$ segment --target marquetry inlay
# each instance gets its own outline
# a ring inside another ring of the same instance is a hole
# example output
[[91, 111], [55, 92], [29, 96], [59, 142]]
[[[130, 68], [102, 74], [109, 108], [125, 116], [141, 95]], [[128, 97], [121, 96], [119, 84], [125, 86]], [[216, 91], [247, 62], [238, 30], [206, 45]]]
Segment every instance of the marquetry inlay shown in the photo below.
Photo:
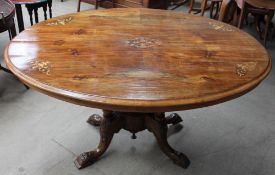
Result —
[[50, 63], [47, 61], [35, 61], [31, 62], [31, 69], [34, 70], [44, 73], [48, 75], [49, 75], [50, 71]]
[[236, 71], [237, 75], [241, 76], [245, 76], [246, 75], [248, 71], [253, 71], [255, 68], [257, 64], [258, 63], [252, 62], [249, 63], [239, 64], [236, 65]]
[[232, 27], [224, 25], [220, 23], [213, 22], [209, 22], [210, 27], [214, 29], [215, 30], [220, 31], [233, 32], [234, 31]]
[[70, 16], [62, 19], [58, 19], [52, 22], [47, 23], [47, 25], [51, 26], [64, 25], [65, 25], [72, 21], [73, 18]]
[[148, 48], [160, 45], [162, 43], [159, 40], [153, 39], [142, 37], [138, 37], [127, 41], [126, 42], [129, 46], [137, 48]]

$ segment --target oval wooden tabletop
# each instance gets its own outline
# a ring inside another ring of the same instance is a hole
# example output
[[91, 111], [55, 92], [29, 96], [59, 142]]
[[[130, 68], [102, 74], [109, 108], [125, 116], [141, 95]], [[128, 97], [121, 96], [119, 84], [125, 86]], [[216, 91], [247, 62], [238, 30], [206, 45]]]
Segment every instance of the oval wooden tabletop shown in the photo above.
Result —
[[221, 102], [242, 95], [256, 86], [266, 77], [271, 68], [271, 60], [265, 48], [252, 37], [236, 28], [220, 22], [201, 17], [168, 11], [145, 9], [114, 9], [110, 10], [89, 11], [58, 17], [38, 24], [22, 32], [6, 47], [4, 56], [7, 65], [13, 73], [28, 85], [47, 94], [63, 100], [82, 105], [109, 110], [140, 112], [172, 111], [199, 107]]

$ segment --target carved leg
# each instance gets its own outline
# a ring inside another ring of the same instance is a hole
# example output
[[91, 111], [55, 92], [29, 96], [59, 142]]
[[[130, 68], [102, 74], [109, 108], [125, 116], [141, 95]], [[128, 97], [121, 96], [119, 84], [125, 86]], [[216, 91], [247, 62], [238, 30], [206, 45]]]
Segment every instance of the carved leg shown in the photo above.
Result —
[[184, 168], [186, 168], [189, 166], [190, 162], [189, 160], [184, 154], [177, 151], [172, 148], [169, 144], [167, 140], [167, 129], [168, 131], [166, 120], [163, 112], [158, 114], [154, 114], [156, 115], [153, 117], [146, 117], [146, 126], [149, 131], [153, 133], [156, 138], [159, 145], [161, 149], [169, 158], [173, 160], [174, 163]]
[[103, 119], [103, 117], [97, 114], [92, 114], [94, 115], [91, 115], [87, 121], [87, 123], [88, 123], [94, 126], [100, 126], [101, 123]]
[[118, 116], [113, 115], [113, 112], [109, 111], [104, 111], [103, 117], [102, 121], [100, 125], [100, 142], [98, 146], [95, 150], [89, 152], [85, 152], [79, 155], [74, 162], [77, 168], [81, 169], [88, 166], [92, 164], [102, 155], [103, 155], [109, 146], [113, 137], [114, 133], [116, 133], [122, 128], [123, 124], [123, 119]]

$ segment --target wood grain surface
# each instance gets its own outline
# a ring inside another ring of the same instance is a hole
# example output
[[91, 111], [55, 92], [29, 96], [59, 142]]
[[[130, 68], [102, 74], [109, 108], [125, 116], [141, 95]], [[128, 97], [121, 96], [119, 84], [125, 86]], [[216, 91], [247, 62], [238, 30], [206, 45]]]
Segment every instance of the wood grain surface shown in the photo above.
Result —
[[263, 8], [273, 10], [275, 10], [275, 1], [273, 0], [245, 0], [246, 2], [255, 7], [259, 8]]
[[119, 9], [88, 11], [54, 18], [34, 26], [22, 32], [6, 47], [4, 55], [7, 65], [15, 75], [28, 85], [42, 92], [60, 99], [81, 105], [109, 110], [125, 112], [161, 112], [194, 108], [215, 104], [240, 96], [257, 86], [268, 74], [271, 68], [271, 59], [265, 48], [251, 36], [236, 28], [220, 22], [201, 17], [183, 14], [170, 11], [150, 9], [130, 9]]

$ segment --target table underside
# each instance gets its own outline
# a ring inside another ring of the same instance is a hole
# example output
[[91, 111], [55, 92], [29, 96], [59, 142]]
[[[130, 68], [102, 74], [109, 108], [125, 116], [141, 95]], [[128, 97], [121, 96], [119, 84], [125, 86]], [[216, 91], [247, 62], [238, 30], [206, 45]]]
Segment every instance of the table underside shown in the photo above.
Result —
[[100, 140], [97, 148], [94, 150], [80, 154], [75, 160], [75, 164], [77, 168], [81, 169], [93, 164], [96, 161], [102, 156], [109, 146], [112, 140], [114, 134], [119, 132], [121, 128], [133, 133], [132, 139], [136, 139], [135, 133], [142, 131], [146, 129], [154, 134], [158, 144], [163, 152], [176, 164], [184, 168], [188, 167], [190, 163], [189, 159], [182, 153], [175, 150], [168, 144], [167, 138], [168, 124], [172, 124], [174, 125], [180, 123], [182, 120], [178, 114], [174, 113], [166, 117], [165, 118], [165, 113], [143, 113], [125, 112], [121, 112], [109, 111], [103, 110], [103, 117], [95, 114], [90, 117], [87, 122], [95, 126], [100, 126]]

